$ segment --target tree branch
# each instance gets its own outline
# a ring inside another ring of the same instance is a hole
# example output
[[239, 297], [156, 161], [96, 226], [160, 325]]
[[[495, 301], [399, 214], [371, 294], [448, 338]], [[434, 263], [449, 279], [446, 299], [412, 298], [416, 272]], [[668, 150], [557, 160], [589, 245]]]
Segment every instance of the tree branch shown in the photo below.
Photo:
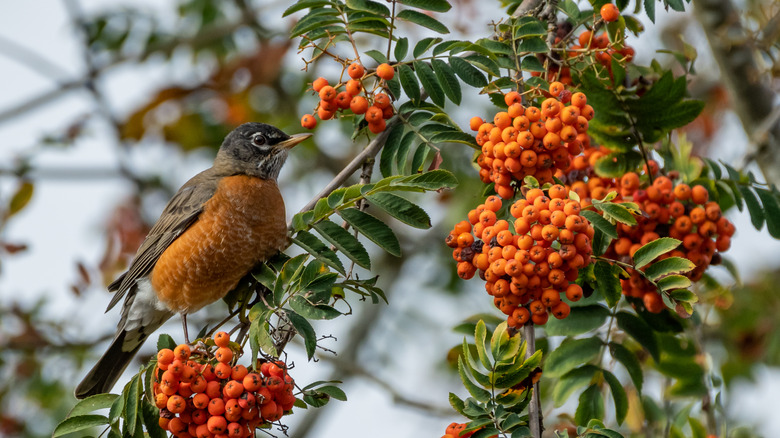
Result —
[[[776, 95], [757, 66], [751, 40], [742, 26], [738, 12], [729, 0], [694, 0], [694, 14], [706, 33], [712, 51], [721, 71], [721, 76], [729, 92], [736, 113], [740, 119], [751, 144], [750, 157], [755, 160], [769, 184], [780, 184], [780, 119], [772, 115]], [[762, 130], [763, 124], [768, 125]]]
[[[541, 438], [543, 429], [539, 391], [539, 383], [534, 383], [533, 385], [531, 401], [529, 407], [529, 425], [532, 437], [537, 438]], [[526, 359], [530, 358], [536, 351], [535, 344], [535, 332], [534, 325], [529, 323], [523, 327], [523, 334], [527, 343], [526, 348]]]

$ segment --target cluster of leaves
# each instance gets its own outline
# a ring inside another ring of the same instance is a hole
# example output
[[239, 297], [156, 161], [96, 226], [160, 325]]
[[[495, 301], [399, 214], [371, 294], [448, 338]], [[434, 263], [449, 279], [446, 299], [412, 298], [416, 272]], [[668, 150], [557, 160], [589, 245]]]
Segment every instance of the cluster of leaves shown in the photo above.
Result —
[[457, 412], [471, 420], [465, 431], [475, 431], [474, 437], [489, 437], [501, 433], [514, 437], [531, 436], [527, 416], [521, 415], [531, 401], [531, 388], [540, 376], [541, 350], [526, 357], [527, 345], [517, 333], [510, 333], [505, 321], [498, 325], [493, 332], [488, 347], [486, 343], [487, 337], [487, 327], [483, 321], [479, 319], [474, 332], [475, 344], [468, 344], [464, 337], [460, 356], [458, 358], [458, 370], [461, 380], [471, 396], [464, 400], [451, 392], [449, 397], [451, 405]]
[[[587, 95], [590, 103], [596, 110], [596, 117], [591, 121], [589, 133], [597, 142], [616, 152], [608, 154], [597, 161], [595, 169], [599, 175], [607, 177], [620, 177], [628, 171], [637, 167], [643, 157], [636, 148], [655, 143], [664, 138], [673, 130], [686, 125], [695, 119], [703, 109], [704, 103], [698, 100], [686, 99], [687, 89], [687, 76], [681, 76], [675, 79], [671, 71], [664, 70], [656, 63], [656, 74], [661, 76], [648, 90], [637, 83], [629, 87], [624, 86], [625, 82], [634, 83], [634, 78], [626, 78], [626, 69], [617, 62], [612, 63], [611, 78], [600, 79], [594, 72], [586, 72], [580, 76], [580, 86]], [[642, 70], [636, 69], [637, 75]]]
[[293, 243], [306, 252], [292, 258], [282, 255], [253, 273], [264, 298], [252, 306], [249, 316], [252, 323], [250, 330], [250, 344], [255, 357], [260, 350], [276, 358], [280, 354], [279, 345], [275, 345], [270, 319], [274, 314], [289, 322], [303, 338], [309, 359], [313, 357], [317, 343], [316, 335], [308, 319], [332, 319], [343, 314], [333, 306], [340, 300], [344, 300], [347, 292], [357, 293], [361, 298], [370, 298], [375, 303], [386, 298], [383, 291], [376, 285], [377, 278], [360, 279], [352, 275], [353, 267], [347, 269], [335, 251], [341, 252], [352, 264], [371, 270], [371, 260], [367, 250], [357, 237], [330, 218], [335, 215], [355, 231], [392, 255], [401, 256], [400, 244], [393, 230], [383, 221], [358, 207], [364, 201], [408, 225], [423, 229], [431, 227], [430, 219], [424, 210], [409, 200], [392, 192], [423, 192], [455, 187], [458, 183], [450, 172], [443, 169], [409, 176], [394, 175], [371, 184], [357, 184], [336, 190], [316, 203], [314, 209], [297, 214], [292, 221]]

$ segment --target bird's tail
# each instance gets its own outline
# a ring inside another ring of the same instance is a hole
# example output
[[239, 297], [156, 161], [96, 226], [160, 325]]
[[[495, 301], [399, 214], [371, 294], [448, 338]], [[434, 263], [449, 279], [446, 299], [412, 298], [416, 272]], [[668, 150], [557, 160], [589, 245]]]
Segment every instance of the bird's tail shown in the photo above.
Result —
[[140, 348], [143, 344], [142, 340], [128, 351], [126, 351], [125, 339], [129, 332], [121, 330], [107, 350], [77, 387], [75, 391], [76, 398], [81, 399], [98, 394], [106, 393], [111, 390]]

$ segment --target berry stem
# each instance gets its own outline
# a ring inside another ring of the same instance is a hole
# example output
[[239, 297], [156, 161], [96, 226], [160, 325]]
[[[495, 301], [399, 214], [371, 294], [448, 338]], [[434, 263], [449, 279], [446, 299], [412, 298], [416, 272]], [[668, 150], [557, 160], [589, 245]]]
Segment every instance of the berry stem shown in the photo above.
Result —
[[395, 18], [396, 8], [396, 1], [392, 0], [392, 10], [390, 18], [390, 22], [389, 31], [387, 51], [386, 56], [389, 61], [390, 58], [391, 50], [393, 39], [394, 22]]

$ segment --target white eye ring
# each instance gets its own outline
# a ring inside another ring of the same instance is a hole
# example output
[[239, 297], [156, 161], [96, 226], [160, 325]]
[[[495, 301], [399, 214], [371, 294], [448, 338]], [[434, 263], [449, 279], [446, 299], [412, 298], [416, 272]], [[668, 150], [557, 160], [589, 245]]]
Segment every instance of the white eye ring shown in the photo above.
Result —
[[251, 140], [252, 138], [252, 143], [256, 146], [261, 146], [265, 145], [267, 141], [265, 137], [262, 133], [256, 133], [252, 135]]

